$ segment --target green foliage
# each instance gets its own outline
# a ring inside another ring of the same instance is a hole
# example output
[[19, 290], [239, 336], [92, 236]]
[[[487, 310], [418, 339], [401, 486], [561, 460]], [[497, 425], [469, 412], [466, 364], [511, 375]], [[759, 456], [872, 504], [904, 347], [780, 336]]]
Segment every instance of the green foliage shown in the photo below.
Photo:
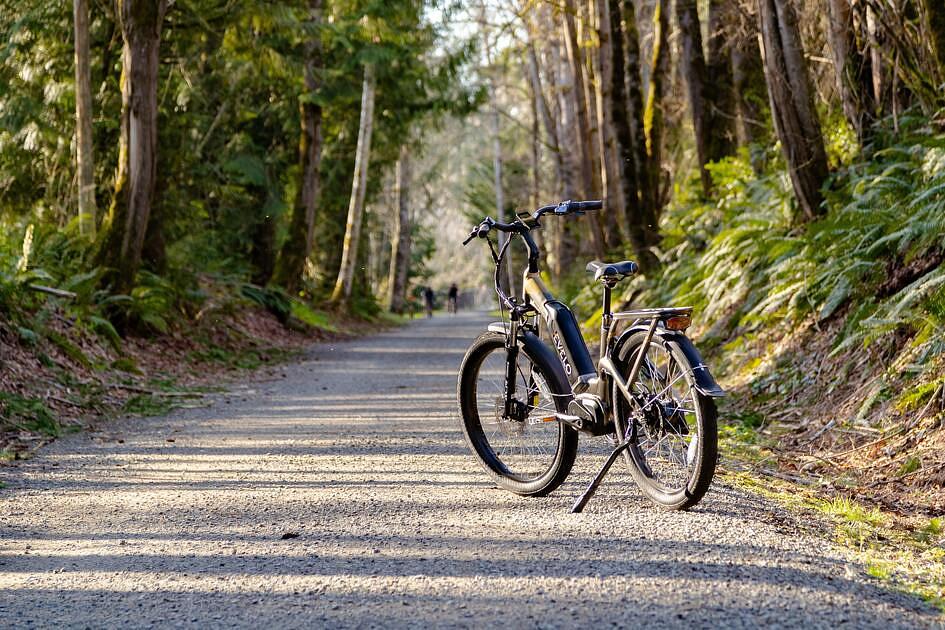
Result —
[[665, 223], [667, 249], [662, 276], [649, 282], [645, 300], [694, 304], [720, 335], [722, 323], [745, 332], [785, 319], [796, 320], [812, 314], [822, 322], [847, 309], [850, 314], [836, 351], [871, 342], [903, 326], [916, 333], [916, 343], [923, 345], [922, 361], [945, 352], [945, 267], [940, 265], [945, 224], [945, 151], [938, 136], [915, 134], [905, 143], [877, 151], [869, 161], [854, 163], [837, 171], [827, 195], [828, 212], [823, 218], [799, 229], [793, 223], [789, 181], [781, 171], [756, 177], [745, 154], [710, 167], [719, 188], [718, 202], [706, 203], [681, 189]]
[[330, 317], [327, 313], [315, 310], [305, 303], [299, 300], [292, 299], [290, 304], [291, 316], [311, 327], [321, 330], [332, 332], [338, 332], [338, 328], [332, 321]]
[[245, 297], [265, 308], [275, 315], [284, 324], [292, 313], [292, 300], [285, 292], [277, 288], [269, 289], [249, 284], [244, 284], [241, 290], [241, 294]]
[[[457, 78], [473, 50], [466, 42], [448, 42], [425, 15], [439, 0], [349, 1], [326, 2], [322, 21], [313, 22], [308, 2], [297, 0], [233, 3], [222, 0], [191, 0], [175, 3], [168, 12], [162, 33], [159, 90], [157, 192], [145, 246], [144, 269], [137, 286], [127, 297], [97, 293], [103, 274], [88, 262], [89, 236], [76, 233], [73, 146], [75, 115], [71, 10], [67, 6], [29, 0], [19, 3], [0, 3], [0, 140], [0, 275], [0, 307], [14, 303], [31, 312], [40, 302], [23, 289], [26, 281], [7, 272], [17, 267], [19, 245], [27, 225], [34, 224], [42, 255], [23, 266], [50, 272], [48, 284], [78, 293], [71, 314], [117, 347], [119, 330], [128, 324], [145, 332], [164, 332], [182, 315], [199, 310], [200, 296], [180, 296], [177, 286], [190, 291], [197, 283], [181, 270], [232, 278], [264, 286], [287, 227], [288, 209], [298, 192], [299, 104], [316, 102], [322, 109], [322, 165], [314, 275], [328, 283], [336, 272], [351, 183], [360, 101], [362, 66], [370, 62], [378, 67], [377, 105], [368, 198], [376, 194], [388, 168], [420, 118], [429, 129], [444, 115], [468, 112], [481, 102], [481, 94], [462, 85]], [[111, 200], [120, 127], [121, 36], [113, 6], [106, 4], [92, 10], [91, 47], [97, 199], [100, 212]], [[307, 43], [318, 39], [322, 50], [313, 92], [303, 82]], [[429, 255], [433, 248], [423, 244], [417, 251]], [[421, 259], [414, 269], [424, 275]]]
[[940, 394], [945, 386], [945, 377], [941, 377], [931, 382], [916, 386], [903, 394], [897, 402], [897, 408], [901, 411], [913, 411], [922, 408], [936, 396]]
[[875, 537], [880, 529], [886, 524], [886, 518], [877, 508], [865, 506], [847, 497], [840, 496], [833, 499], [815, 502], [815, 508], [834, 519], [837, 524], [837, 534], [840, 542], [861, 547]]
[[0, 429], [7, 429], [12, 428], [20, 430], [34, 432], [53, 437], [60, 434], [61, 428], [55, 416], [40, 399], [23, 397], [15, 393], [5, 392], [0, 392]]
[[945, 532], [945, 521], [941, 518], [931, 518], [926, 526], [923, 527], [919, 532], [919, 539], [924, 542], [936, 543], [940, 540]]
[[163, 415], [171, 411], [174, 407], [173, 401], [165, 397], [151, 394], [138, 394], [128, 399], [125, 403], [122, 410], [124, 413], [145, 416], [152, 416]]

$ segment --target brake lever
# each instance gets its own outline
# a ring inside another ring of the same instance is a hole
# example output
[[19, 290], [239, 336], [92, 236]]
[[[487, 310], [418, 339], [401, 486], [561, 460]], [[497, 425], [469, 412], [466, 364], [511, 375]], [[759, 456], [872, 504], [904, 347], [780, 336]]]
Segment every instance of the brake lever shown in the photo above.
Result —
[[469, 244], [473, 239], [477, 237], [477, 231], [479, 230], [474, 230], [468, 237], [468, 238], [463, 241], [462, 245], [465, 246]]

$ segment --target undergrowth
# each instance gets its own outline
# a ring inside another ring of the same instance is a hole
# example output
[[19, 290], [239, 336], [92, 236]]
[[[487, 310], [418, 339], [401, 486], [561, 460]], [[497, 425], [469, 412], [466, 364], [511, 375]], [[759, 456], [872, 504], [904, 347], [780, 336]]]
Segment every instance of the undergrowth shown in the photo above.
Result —
[[[172, 381], [196, 371], [205, 374], [228, 370], [249, 370], [289, 358], [301, 340], [345, 333], [342, 327], [357, 326], [360, 320], [341, 320], [338, 314], [317, 309], [311, 292], [291, 296], [277, 287], [261, 287], [247, 283], [238, 270], [229, 275], [173, 270], [161, 275], [141, 270], [135, 287], [127, 294], [116, 294], [103, 285], [104, 269], [89, 267], [90, 243], [75, 233], [75, 225], [66, 227], [0, 224], [0, 339], [0, 448], [6, 457], [15, 457], [81, 423], [80, 417], [94, 418], [117, 413], [148, 415], [164, 413], [187, 397], [192, 389], [175, 382], [170, 392], [153, 384], [155, 374], [168, 374]], [[357, 305], [367, 321], [377, 321], [377, 307], [360, 300]], [[263, 309], [280, 324], [268, 325]]]
[[[777, 159], [769, 160], [770, 170], [760, 175], [753, 170], [747, 152], [710, 167], [717, 191], [713, 200], [704, 199], [695, 181], [678, 189], [663, 222], [664, 237], [661, 273], [635, 279], [625, 289], [625, 297], [643, 306], [688, 305], [696, 308], [694, 335], [738, 401], [730, 406], [729, 432], [745, 438], [742, 448], [751, 448], [750, 436], [764, 435], [784, 450], [788, 442], [817, 450], [839, 429], [854, 434], [852, 446], [878, 439], [889, 464], [879, 467], [870, 462], [872, 478], [844, 474], [860, 464], [851, 457], [876, 455], [876, 449], [848, 454], [849, 439], [838, 460], [831, 454], [826, 464], [805, 465], [803, 472], [821, 471], [840, 485], [936, 479], [939, 470], [945, 476], [945, 460], [916, 445], [934, 434], [945, 418], [945, 383], [940, 374], [945, 361], [945, 147], [945, 138], [921, 127], [902, 132], [896, 143], [875, 150], [869, 158], [839, 163], [827, 187], [824, 216], [808, 224], [798, 220], [787, 175]], [[594, 289], [586, 289], [577, 300], [588, 308], [597, 298]], [[592, 317], [587, 326], [592, 335], [597, 322]]]

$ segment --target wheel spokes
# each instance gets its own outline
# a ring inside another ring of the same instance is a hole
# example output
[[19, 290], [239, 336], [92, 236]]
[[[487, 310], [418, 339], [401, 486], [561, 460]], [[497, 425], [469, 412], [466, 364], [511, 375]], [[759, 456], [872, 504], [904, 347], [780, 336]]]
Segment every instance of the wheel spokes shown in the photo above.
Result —
[[505, 395], [505, 376], [507, 356], [505, 348], [501, 347], [488, 354], [480, 365], [477, 384], [476, 403], [482, 428], [489, 447], [494, 455], [510, 473], [524, 478], [536, 478], [544, 474], [553, 463], [561, 430], [557, 421], [542, 423], [541, 419], [554, 416], [556, 412], [555, 401], [543, 375], [534, 368], [524, 351], [520, 351], [515, 369], [516, 377], [515, 399], [527, 412], [525, 419], [511, 419], [504, 415]]

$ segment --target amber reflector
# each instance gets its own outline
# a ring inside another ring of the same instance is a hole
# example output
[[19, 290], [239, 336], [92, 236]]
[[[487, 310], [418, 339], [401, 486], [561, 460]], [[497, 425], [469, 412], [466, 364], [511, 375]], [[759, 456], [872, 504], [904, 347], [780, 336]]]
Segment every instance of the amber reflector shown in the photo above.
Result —
[[675, 316], [668, 318], [665, 322], [665, 327], [670, 330], [679, 331], [685, 330], [691, 325], [691, 317], [687, 316]]

